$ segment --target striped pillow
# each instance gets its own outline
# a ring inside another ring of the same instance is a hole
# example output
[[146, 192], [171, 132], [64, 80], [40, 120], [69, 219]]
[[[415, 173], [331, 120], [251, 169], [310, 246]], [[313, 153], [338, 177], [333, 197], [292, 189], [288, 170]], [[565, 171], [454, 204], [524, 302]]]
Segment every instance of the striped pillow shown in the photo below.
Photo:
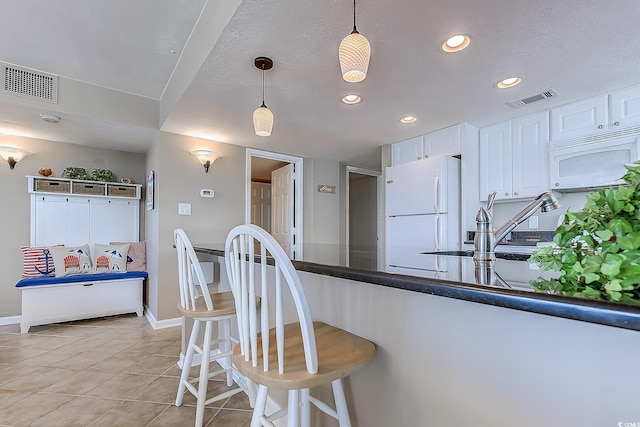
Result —
[[23, 255], [23, 273], [22, 277], [28, 278], [29, 277], [37, 277], [54, 275], [55, 271], [53, 259], [48, 247], [34, 247], [22, 246], [21, 248]]

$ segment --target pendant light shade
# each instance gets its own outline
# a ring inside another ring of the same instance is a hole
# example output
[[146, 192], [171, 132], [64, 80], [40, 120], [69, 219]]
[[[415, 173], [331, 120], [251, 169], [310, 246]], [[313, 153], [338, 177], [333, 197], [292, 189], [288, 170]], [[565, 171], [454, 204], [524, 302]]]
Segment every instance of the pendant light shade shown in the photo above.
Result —
[[264, 100], [264, 71], [273, 68], [273, 63], [271, 59], [264, 57], [259, 57], [255, 59], [255, 66], [262, 71], [262, 105], [254, 111], [253, 118], [255, 133], [259, 136], [271, 136], [274, 120], [274, 114], [266, 107]]
[[355, 21], [355, 0], [354, 1], [354, 24], [352, 33], [345, 37], [340, 44], [339, 49], [339, 58], [343, 79], [348, 82], [359, 82], [365, 79], [367, 74], [370, 58], [371, 49], [370, 44], [366, 38], [357, 31]]
[[254, 124], [255, 132], [258, 136], [269, 136], [271, 135], [274, 119], [273, 113], [263, 104], [253, 112], [253, 120]]

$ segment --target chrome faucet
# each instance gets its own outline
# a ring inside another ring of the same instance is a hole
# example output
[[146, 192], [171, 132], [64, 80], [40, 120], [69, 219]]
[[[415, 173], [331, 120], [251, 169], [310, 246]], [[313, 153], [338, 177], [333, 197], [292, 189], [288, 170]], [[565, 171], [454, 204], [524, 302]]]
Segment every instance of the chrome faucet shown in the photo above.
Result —
[[550, 192], [546, 192], [541, 194], [497, 229], [493, 230], [493, 218], [490, 212], [492, 208], [495, 195], [495, 191], [489, 195], [487, 208], [481, 207], [476, 216], [477, 227], [474, 239], [474, 254], [473, 258], [476, 264], [483, 263], [493, 264], [495, 261], [495, 255], [494, 250], [497, 244], [513, 230], [518, 225], [526, 220], [531, 216], [539, 209], [543, 212], [546, 212], [557, 209], [560, 205], [555, 196]]

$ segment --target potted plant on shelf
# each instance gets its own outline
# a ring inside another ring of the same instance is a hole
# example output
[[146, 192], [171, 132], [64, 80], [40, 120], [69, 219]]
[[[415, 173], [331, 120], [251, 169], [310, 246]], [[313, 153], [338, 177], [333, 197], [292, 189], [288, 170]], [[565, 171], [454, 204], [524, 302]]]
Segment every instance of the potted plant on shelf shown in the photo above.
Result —
[[91, 176], [91, 180], [98, 181], [107, 182], [111, 182], [115, 181], [114, 173], [110, 170], [102, 169], [97, 169], [92, 171]]
[[626, 165], [627, 172], [622, 179], [629, 185], [621, 185], [617, 188], [601, 189], [588, 195], [584, 208], [576, 212], [567, 212], [561, 225], [557, 229], [553, 240], [557, 246], [540, 248], [533, 253], [529, 262], [536, 263], [544, 270], [555, 270], [560, 272], [559, 277], [548, 279], [540, 278], [530, 282], [536, 291], [633, 304], [640, 304], [640, 160], [632, 165]]

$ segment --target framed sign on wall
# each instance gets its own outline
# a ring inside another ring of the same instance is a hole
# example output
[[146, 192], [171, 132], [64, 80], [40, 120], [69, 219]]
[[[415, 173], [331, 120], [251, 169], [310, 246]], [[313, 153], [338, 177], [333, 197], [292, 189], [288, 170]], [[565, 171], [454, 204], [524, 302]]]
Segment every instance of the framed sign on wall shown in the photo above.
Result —
[[151, 211], [154, 207], [154, 179], [155, 173], [152, 169], [147, 175], [147, 180], [146, 203], [146, 209]]

